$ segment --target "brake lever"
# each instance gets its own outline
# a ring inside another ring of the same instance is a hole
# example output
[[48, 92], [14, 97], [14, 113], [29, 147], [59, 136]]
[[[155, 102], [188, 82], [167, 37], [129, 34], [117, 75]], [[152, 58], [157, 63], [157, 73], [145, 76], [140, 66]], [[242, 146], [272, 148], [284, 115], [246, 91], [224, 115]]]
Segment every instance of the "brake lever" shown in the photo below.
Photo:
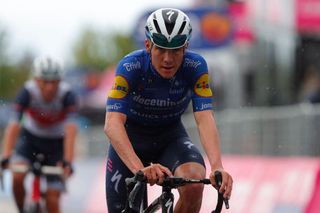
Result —
[[[218, 190], [219, 190], [222, 184], [222, 176], [221, 172], [217, 171], [215, 173], [215, 180], [218, 186]], [[229, 209], [229, 200], [228, 198], [224, 198], [223, 196], [223, 199], [226, 209]]]
[[229, 209], [229, 199], [227, 198], [223, 198], [223, 200], [225, 204], [226, 209]]

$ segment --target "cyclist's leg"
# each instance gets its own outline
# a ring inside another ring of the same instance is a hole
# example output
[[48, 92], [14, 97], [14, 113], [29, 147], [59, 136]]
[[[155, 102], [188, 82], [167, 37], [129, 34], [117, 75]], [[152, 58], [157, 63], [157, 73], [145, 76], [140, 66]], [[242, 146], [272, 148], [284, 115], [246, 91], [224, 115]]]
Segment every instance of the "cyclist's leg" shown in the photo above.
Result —
[[[56, 213], [60, 212], [60, 198], [63, 191], [65, 191], [65, 183], [62, 177], [55, 175], [48, 175], [50, 176], [46, 176], [47, 183], [45, 196], [46, 206], [49, 213]], [[44, 164], [47, 165], [52, 166], [56, 166], [58, 162], [61, 162], [63, 158], [63, 138], [58, 138], [60, 139], [41, 139], [42, 141], [41, 142], [36, 144], [37, 146], [37, 150], [45, 155], [45, 160]]]
[[[180, 212], [185, 212], [183, 213], [192, 212], [199, 212], [201, 207], [203, 190], [204, 188], [202, 184], [189, 184], [187, 185], [179, 188], [178, 191], [180, 196], [175, 207], [175, 213]], [[201, 164], [192, 162], [188, 162], [181, 165], [177, 167], [174, 174], [175, 176], [179, 176], [191, 178], [195, 178], [197, 179], [206, 177], [205, 176], [205, 169]]]
[[126, 202], [127, 198], [127, 193], [126, 189], [125, 178], [134, 176], [131, 172], [120, 159], [115, 151], [110, 144], [108, 152], [108, 156], [106, 164], [106, 197], [108, 212], [111, 213], [120, 213], [125, 207]]
[[[108, 210], [110, 213], [114, 213], [121, 212], [122, 209], [124, 209], [127, 199], [127, 195], [125, 182], [125, 178], [134, 176], [131, 172], [122, 161], [117, 154], [110, 144], [108, 152], [108, 157], [106, 167], [106, 193]], [[149, 128], [136, 124], [131, 121], [127, 120], [125, 127], [129, 138], [134, 149], [136, 153], [145, 166], [149, 165], [151, 161], [152, 162], [156, 162], [154, 160], [156, 155], [159, 154], [159, 150], [154, 144], [155, 140], [158, 134], [151, 134], [151, 132], [155, 132], [155, 128]], [[148, 206], [147, 205], [147, 188], [145, 188], [143, 203], [144, 207]]]
[[47, 187], [45, 196], [46, 208], [47, 209], [49, 213], [56, 213], [60, 212], [60, 198], [63, 190], [64, 192], [65, 188], [65, 185], [63, 181], [62, 181], [60, 177], [52, 176], [51, 176], [47, 178]]
[[[16, 165], [30, 165], [30, 164], [32, 160], [32, 154], [34, 150], [33, 150], [31, 145], [30, 144], [31, 139], [30, 134], [27, 133], [26, 130], [22, 129], [18, 140], [15, 149], [15, 153], [12, 158], [11, 163], [13, 166]], [[24, 182], [26, 175], [26, 173], [17, 172], [13, 172], [13, 183], [12, 183], [14, 199], [16, 204], [19, 211], [19, 212], [23, 212], [26, 195], [26, 191], [25, 187]]]
[[60, 212], [60, 198], [61, 192], [62, 191], [51, 188], [48, 188], [46, 194], [46, 208], [49, 213], [56, 213]]
[[[199, 179], [200, 178], [204, 178], [206, 173], [204, 161], [202, 155], [196, 147], [191, 141], [186, 132], [183, 126], [180, 123], [167, 139], [167, 140], [171, 140], [159, 162], [166, 166], [172, 170], [175, 176], [179, 176], [183, 177]], [[175, 207], [175, 212], [199, 212], [201, 207], [203, 188], [204, 188], [202, 184], [189, 184], [179, 188], [179, 198]]]
[[[13, 188], [13, 192], [15, 200], [15, 202], [19, 211], [19, 212], [23, 212], [25, 199], [26, 191], [24, 186], [24, 182], [26, 174], [26, 173], [13, 172], [12, 176], [13, 182], [12, 186]], [[19, 164], [19, 165], [23, 164], [27, 164], [22, 161], [18, 161], [13, 164]]]

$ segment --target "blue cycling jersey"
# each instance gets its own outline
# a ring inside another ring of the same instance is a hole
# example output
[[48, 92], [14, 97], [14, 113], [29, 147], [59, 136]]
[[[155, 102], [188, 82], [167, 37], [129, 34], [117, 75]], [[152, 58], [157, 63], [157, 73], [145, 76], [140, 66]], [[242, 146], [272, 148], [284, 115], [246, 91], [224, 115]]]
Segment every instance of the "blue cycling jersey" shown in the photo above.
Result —
[[170, 79], [166, 79], [160, 76], [151, 64], [150, 54], [145, 50], [137, 50], [124, 57], [119, 63], [117, 67], [113, 86], [108, 96], [106, 110], [109, 112], [118, 112], [126, 114], [128, 119], [143, 125], [161, 125], [170, 123], [179, 120], [192, 99], [193, 111], [212, 110], [212, 93], [209, 84], [208, 71], [207, 64], [204, 58], [198, 54], [190, 51], [186, 51], [183, 60], [182, 64], [174, 77]]

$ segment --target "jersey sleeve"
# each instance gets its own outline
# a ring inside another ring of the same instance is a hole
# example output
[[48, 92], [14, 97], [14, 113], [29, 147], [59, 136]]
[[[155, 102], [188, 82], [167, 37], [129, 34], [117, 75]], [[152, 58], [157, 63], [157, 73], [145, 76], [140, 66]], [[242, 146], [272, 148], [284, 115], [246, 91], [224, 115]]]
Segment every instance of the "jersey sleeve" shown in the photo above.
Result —
[[194, 64], [198, 65], [193, 67], [192, 85], [191, 83], [193, 95], [192, 96], [192, 102], [193, 110], [194, 112], [206, 110], [211, 110], [213, 109], [213, 105], [212, 103], [213, 99], [213, 95], [209, 81], [208, 67], [206, 62], [204, 58], [200, 56], [199, 56], [193, 59], [197, 61]]
[[68, 91], [65, 95], [63, 101], [64, 110], [66, 117], [66, 121], [71, 122], [75, 121], [78, 116], [78, 111], [79, 107], [78, 103], [79, 104], [77, 96], [74, 92], [70, 91]]
[[131, 63], [128, 58], [123, 58], [119, 63], [116, 69], [115, 75], [113, 80], [113, 84], [111, 90], [109, 91], [107, 100], [106, 105], [106, 111], [109, 112], [119, 112], [125, 114], [127, 114], [129, 98], [129, 94], [130, 84], [129, 82], [132, 82], [132, 74], [135, 70], [128, 70], [128, 64], [130, 64]]
[[13, 121], [20, 122], [22, 119], [24, 111], [28, 108], [30, 101], [30, 94], [26, 88], [22, 88], [18, 93], [14, 102], [13, 115], [11, 119], [11, 121]]

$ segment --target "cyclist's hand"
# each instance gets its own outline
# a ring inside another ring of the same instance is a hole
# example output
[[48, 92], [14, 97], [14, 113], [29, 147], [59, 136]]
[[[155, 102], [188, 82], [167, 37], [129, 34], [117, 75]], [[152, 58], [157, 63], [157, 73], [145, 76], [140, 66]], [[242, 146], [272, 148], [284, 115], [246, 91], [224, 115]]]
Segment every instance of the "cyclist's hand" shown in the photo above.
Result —
[[141, 170], [144, 174], [147, 179], [148, 179], [148, 183], [150, 183], [150, 185], [158, 184], [162, 184], [165, 177], [168, 176], [173, 176], [171, 172], [168, 168], [163, 166], [159, 164], [155, 164], [151, 163], [150, 166], [148, 166]]
[[65, 177], [63, 178], [67, 178], [71, 176], [74, 172], [73, 166], [72, 166], [71, 162], [64, 160], [60, 163], [60, 166], [62, 166], [64, 170], [63, 176]]
[[[222, 169], [216, 169], [221, 172], [222, 176], [222, 183], [219, 192], [223, 193], [224, 198], [230, 199], [232, 191], [233, 181], [233, 180], [230, 174], [224, 170]], [[214, 173], [217, 170], [213, 171], [212, 171], [210, 175], [210, 179], [213, 186], [216, 188], [218, 187], [217, 183], [215, 182]]]
[[1, 165], [1, 169], [3, 170], [8, 168], [9, 164], [9, 158], [5, 158], [1, 159], [1, 163], [0, 161]]

